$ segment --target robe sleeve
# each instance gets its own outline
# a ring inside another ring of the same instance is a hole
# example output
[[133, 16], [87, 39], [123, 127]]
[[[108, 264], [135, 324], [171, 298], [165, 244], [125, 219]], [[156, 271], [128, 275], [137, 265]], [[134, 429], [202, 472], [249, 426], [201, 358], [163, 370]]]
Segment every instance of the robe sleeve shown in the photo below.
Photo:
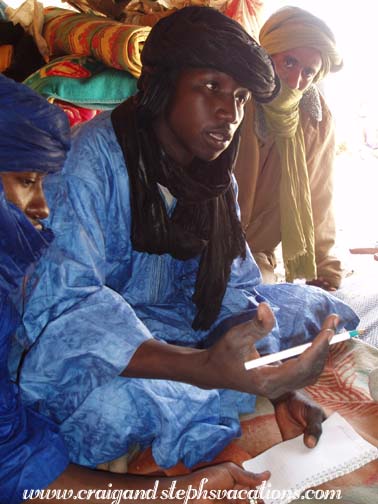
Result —
[[[50, 204], [54, 208], [49, 224], [54, 230], [55, 241], [39, 265], [30, 285], [31, 294], [23, 320], [25, 332], [19, 335], [24, 345], [30, 347], [22, 366], [20, 382], [29, 402], [39, 400], [39, 410], [47, 414], [51, 411], [60, 412], [57, 421], [61, 422], [82, 402], [93, 389], [107, 382], [126, 368], [136, 349], [152, 335], [137, 316], [128, 302], [119, 294], [105, 284], [105, 278], [116, 262], [114, 258], [114, 242], [118, 244], [117, 256], [122, 257], [125, 276], [130, 265], [131, 252], [130, 233], [130, 209], [128, 203], [128, 177], [116, 140], [110, 129], [110, 122], [104, 118], [105, 126], [85, 128], [85, 134], [78, 132], [64, 170], [63, 179], [55, 176], [46, 190]], [[124, 195], [123, 214], [118, 213], [120, 193]], [[35, 369], [40, 371], [36, 380]], [[122, 183], [121, 192], [116, 187]], [[66, 390], [71, 390], [68, 398]]]

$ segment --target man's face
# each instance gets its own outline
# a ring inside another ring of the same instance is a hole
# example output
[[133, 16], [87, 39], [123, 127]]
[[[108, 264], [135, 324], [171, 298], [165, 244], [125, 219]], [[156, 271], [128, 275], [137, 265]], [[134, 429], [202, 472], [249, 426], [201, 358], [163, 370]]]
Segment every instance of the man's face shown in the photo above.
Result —
[[244, 116], [244, 106], [250, 96], [249, 90], [241, 86], [229, 75], [210, 68], [204, 69], [187, 69], [182, 71], [178, 78], [174, 95], [169, 102], [166, 113], [157, 120], [155, 126], [156, 133], [166, 152], [176, 161], [186, 167], [195, 157], [205, 161], [211, 161], [215, 159], [225, 150], [229, 147], [234, 135]]
[[36, 229], [41, 230], [42, 226], [39, 221], [48, 217], [49, 212], [42, 185], [45, 175], [37, 172], [2, 172], [0, 175], [4, 190], [5, 195], [8, 200], [14, 204], [25, 214]]
[[305, 47], [299, 47], [272, 55], [276, 71], [280, 79], [291, 88], [303, 91], [309, 86], [311, 85], [314, 79], [322, 67], [321, 53], [316, 49]]

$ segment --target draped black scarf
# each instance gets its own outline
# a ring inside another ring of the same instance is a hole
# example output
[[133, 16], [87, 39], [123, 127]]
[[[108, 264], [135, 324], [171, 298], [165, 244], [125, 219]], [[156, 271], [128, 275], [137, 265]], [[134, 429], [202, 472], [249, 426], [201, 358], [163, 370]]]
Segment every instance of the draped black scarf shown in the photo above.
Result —
[[[180, 260], [186, 260], [200, 255], [199, 269], [197, 275], [193, 300], [197, 308], [197, 314], [191, 326], [196, 330], [208, 330], [218, 316], [227, 285], [233, 260], [239, 256], [245, 258], [246, 251], [245, 238], [236, 211], [236, 200], [232, 182], [232, 170], [239, 143], [239, 134], [236, 133], [230, 147], [215, 160], [209, 163], [195, 158], [189, 167], [179, 166], [164, 152], [149, 122], [144, 119], [135, 99], [131, 98], [113, 110], [111, 117], [116, 136], [123, 153], [130, 181], [130, 201], [132, 216], [131, 242], [136, 251], [159, 255], [167, 253]], [[177, 200], [173, 214], [169, 216], [163, 199], [159, 190], [158, 183], [166, 187]]]

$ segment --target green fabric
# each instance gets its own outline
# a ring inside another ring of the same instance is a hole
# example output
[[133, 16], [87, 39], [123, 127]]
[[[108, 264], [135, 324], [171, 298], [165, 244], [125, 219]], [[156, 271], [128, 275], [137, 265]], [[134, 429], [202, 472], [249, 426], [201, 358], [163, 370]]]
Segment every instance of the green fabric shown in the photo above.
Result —
[[90, 57], [80, 56], [63, 56], [46, 65], [27, 78], [24, 83], [48, 99], [58, 99], [72, 104], [90, 109], [101, 110], [112, 109], [136, 92], [136, 79], [127, 72], [107, 67], [102, 63]]
[[309, 180], [306, 161], [303, 131], [299, 119], [299, 104], [303, 92], [290, 88], [282, 82], [281, 94], [268, 104], [263, 105], [267, 127], [270, 133], [274, 136], [281, 162], [280, 203], [281, 223], [281, 233], [283, 257], [287, 282], [291, 282], [296, 278], [303, 278], [311, 280], [316, 278], [315, 247], [314, 231]]

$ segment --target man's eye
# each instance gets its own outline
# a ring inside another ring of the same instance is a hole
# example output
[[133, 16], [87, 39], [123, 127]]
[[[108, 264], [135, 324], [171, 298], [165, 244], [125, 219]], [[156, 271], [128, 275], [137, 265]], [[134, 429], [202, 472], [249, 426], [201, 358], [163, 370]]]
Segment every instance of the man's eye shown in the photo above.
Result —
[[236, 99], [240, 105], [245, 105], [248, 100], [250, 96], [251, 95], [247, 92], [248, 93], [241, 93], [236, 96]]
[[29, 187], [33, 185], [36, 181], [33, 179], [29, 178], [25, 178], [21, 180], [22, 185], [25, 187]]
[[293, 68], [295, 65], [295, 60], [293, 58], [289, 57], [288, 57], [284, 59], [284, 64], [286, 68]]
[[210, 82], [206, 82], [205, 87], [206, 85], [206, 88], [212, 91], [215, 91], [219, 89], [219, 86], [217, 82], [213, 81], [208, 81]]
[[311, 78], [315, 76], [315, 71], [312, 69], [304, 69], [304, 74], [306, 77], [307, 78]]

